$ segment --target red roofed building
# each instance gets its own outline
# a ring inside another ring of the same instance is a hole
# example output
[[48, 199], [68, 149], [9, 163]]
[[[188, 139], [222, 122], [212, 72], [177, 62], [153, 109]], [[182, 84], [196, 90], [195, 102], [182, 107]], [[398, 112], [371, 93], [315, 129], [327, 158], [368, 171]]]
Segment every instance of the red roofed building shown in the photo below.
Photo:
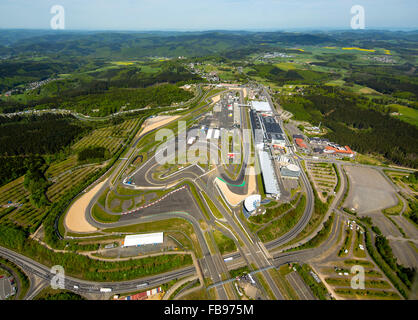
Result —
[[304, 139], [296, 138], [295, 141], [297, 145], [301, 148], [307, 149], [307, 146], [303, 140]]
[[325, 147], [325, 150], [333, 151], [334, 153], [347, 154], [353, 157], [354, 153], [349, 147], [350, 146], [345, 146], [344, 149], [335, 148], [330, 146], [326, 146], [328, 147]]
[[161, 286], [157, 288], [153, 289], [142, 292], [132, 295], [124, 297], [119, 298], [119, 300], [146, 300], [148, 297], [156, 294], [162, 292]]

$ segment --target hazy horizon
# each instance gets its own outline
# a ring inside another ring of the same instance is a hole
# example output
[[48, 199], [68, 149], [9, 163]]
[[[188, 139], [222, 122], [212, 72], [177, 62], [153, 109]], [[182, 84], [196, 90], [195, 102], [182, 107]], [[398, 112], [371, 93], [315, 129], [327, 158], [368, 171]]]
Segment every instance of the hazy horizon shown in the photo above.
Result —
[[[354, 30], [347, 28], [300, 28], [278, 29], [266, 29], [262, 28], [258, 29], [136, 29], [127, 30], [121, 29], [76, 29], [54, 30], [47, 28], [14, 28], [0, 27], [0, 30], [17, 30], [26, 31], [24, 30], [37, 31], [66, 32], [116, 32], [125, 33], [123, 32], [132, 33], [159, 33], [170, 32], [187, 33], [220, 32], [291, 32], [337, 32], [341, 31], [354, 32]], [[382, 27], [380, 28], [368, 28], [365, 30], [361, 30], [360, 32], [386, 31], [397, 32], [409, 32], [418, 31], [418, 27], [408, 28], [397, 27], [386, 28]], [[355, 30], [355, 32], [359, 32], [359, 30]]]
[[339, 0], [214, 0], [209, 2], [186, 0], [121, 0], [117, 1], [107, 0], [37, 0], [36, 2], [28, 0], [0, 0], [0, 29], [28, 29], [45, 30], [50, 29], [50, 22], [54, 14], [49, 13], [53, 5], [61, 5], [65, 10], [65, 29], [69, 31], [122, 31], [139, 32], [162, 31], [211, 31], [215, 30], [230, 31], [314, 31], [349, 30], [352, 16], [350, 9], [355, 5], [363, 5], [365, 12], [366, 30], [411, 30], [418, 29], [417, 17], [418, 5], [417, 0]]

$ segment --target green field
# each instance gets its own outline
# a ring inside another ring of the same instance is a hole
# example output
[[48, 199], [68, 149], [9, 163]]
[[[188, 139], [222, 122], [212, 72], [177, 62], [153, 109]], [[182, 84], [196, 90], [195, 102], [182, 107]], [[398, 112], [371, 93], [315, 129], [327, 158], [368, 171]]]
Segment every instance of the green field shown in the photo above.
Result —
[[392, 108], [397, 109], [400, 114], [401, 115], [393, 115], [393, 117], [398, 118], [401, 120], [411, 124], [418, 127], [418, 110], [405, 106], [404, 106], [397, 104], [392, 104], [388, 106], [390, 107], [394, 107]]
[[110, 151], [113, 155], [117, 150], [132, 131], [132, 130], [138, 126], [139, 118], [136, 119], [127, 120], [120, 124], [115, 126], [111, 126], [94, 130], [91, 134], [83, 138], [73, 145], [73, 150], [79, 150], [94, 146], [97, 147], [103, 147]]
[[233, 240], [227, 237], [221, 232], [217, 230], [213, 230], [213, 234], [216, 244], [218, 247], [222, 255], [228, 253], [233, 252], [237, 250], [236, 246]]

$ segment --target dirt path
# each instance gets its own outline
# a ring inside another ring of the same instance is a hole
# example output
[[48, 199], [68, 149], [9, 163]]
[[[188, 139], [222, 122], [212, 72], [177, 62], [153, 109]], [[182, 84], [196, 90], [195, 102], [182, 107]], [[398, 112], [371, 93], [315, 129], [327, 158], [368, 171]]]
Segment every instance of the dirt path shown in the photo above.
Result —
[[98, 229], [89, 224], [85, 217], [85, 211], [88, 205], [92, 199], [104, 184], [105, 184], [106, 180], [97, 185], [89, 191], [87, 192], [74, 202], [67, 213], [65, 218], [64, 223], [66, 227], [69, 231], [77, 233], [80, 232], [90, 232], [97, 231]]
[[137, 136], [143, 135], [161, 126], [163, 126], [172, 121], [176, 120], [178, 118], [182, 116], [178, 115], [172, 116], [165, 115], [167, 116], [157, 116], [153, 118], [147, 119], [142, 126], [140, 131], [137, 134]]
[[219, 101], [220, 99], [220, 95], [216, 95], [218, 96], [214, 96], [212, 99], [212, 102], [215, 103]]

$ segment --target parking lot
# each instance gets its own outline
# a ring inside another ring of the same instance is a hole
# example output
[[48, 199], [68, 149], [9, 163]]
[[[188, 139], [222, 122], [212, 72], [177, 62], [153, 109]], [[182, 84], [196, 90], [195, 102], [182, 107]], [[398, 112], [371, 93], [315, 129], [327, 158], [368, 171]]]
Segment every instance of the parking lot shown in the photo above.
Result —
[[350, 190], [345, 206], [350, 209], [354, 208], [356, 213], [361, 214], [378, 211], [396, 205], [398, 201], [395, 190], [392, 187], [376, 169], [354, 166], [345, 166], [344, 168], [350, 180]]

